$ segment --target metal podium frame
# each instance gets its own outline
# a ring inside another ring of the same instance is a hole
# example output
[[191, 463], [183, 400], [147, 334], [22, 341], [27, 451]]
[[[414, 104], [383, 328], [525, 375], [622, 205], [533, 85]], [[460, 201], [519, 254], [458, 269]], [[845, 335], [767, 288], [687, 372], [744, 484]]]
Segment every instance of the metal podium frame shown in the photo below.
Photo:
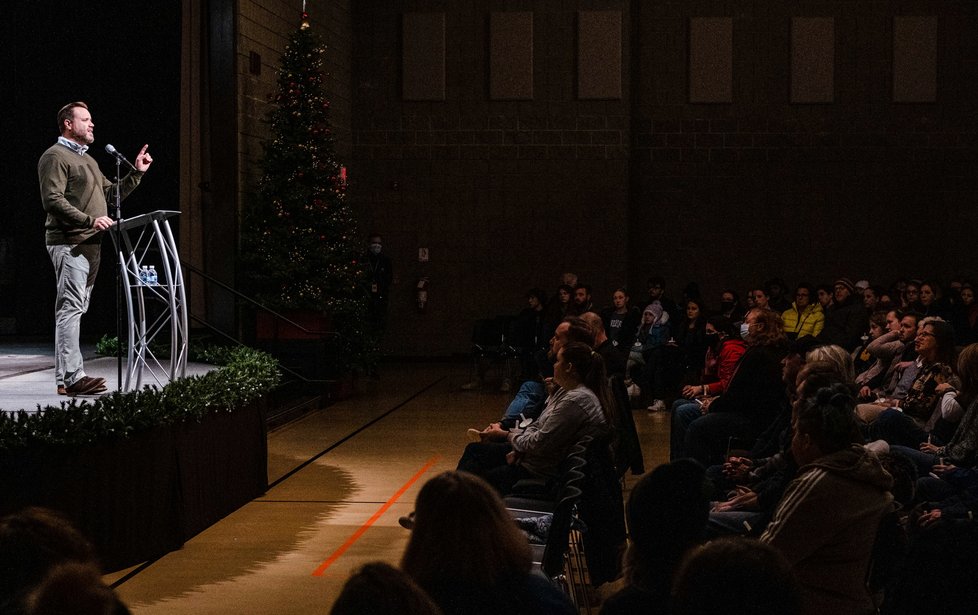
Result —
[[[125, 391], [142, 389], [144, 368], [158, 386], [185, 376], [188, 353], [188, 319], [184, 280], [176, 243], [167, 219], [179, 215], [178, 211], [160, 210], [118, 221], [110, 231], [117, 251], [121, 285], [125, 292], [129, 339], [126, 372], [121, 388]], [[170, 324], [170, 358], [166, 367], [150, 348], [150, 344]], [[147, 285], [140, 278], [140, 267], [151, 264], [159, 267], [157, 285]], [[165, 307], [160, 314], [147, 323], [147, 299], [158, 299]], [[159, 263], [155, 262], [156, 254], [147, 259], [154, 244], [158, 247]]]

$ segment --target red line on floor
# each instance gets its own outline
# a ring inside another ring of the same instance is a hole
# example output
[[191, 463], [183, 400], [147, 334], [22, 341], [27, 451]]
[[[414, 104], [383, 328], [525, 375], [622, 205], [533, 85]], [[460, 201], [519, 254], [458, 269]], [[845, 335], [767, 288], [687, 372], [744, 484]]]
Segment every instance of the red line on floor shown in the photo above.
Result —
[[337, 560], [403, 495], [417, 480], [440, 460], [441, 456], [437, 455], [428, 461], [420, 470], [398, 489], [396, 493], [342, 545], [335, 551], [313, 572], [312, 576], [319, 577]]

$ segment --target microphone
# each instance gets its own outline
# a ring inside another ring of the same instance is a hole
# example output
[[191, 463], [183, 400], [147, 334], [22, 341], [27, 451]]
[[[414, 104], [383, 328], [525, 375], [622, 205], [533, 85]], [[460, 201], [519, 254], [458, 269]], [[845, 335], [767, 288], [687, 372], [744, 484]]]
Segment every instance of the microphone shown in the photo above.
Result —
[[122, 153], [117, 150], [114, 146], [110, 144], [106, 144], [105, 151], [115, 157], [120, 161], [126, 164], [131, 170], [136, 170], [133, 164], [128, 161]]

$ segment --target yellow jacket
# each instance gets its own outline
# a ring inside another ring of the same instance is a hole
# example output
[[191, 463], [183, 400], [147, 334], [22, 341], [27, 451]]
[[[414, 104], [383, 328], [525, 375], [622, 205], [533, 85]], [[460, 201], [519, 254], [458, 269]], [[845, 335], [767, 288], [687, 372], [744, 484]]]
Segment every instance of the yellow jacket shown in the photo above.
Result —
[[822, 331], [824, 324], [824, 313], [820, 304], [816, 302], [808, 305], [800, 314], [795, 303], [792, 303], [792, 307], [783, 312], [782, 316], [784, 324], [784, 330], [791, 338], [791, 334], [795, 334], [796, 339], [806, 336], [816, 336]]

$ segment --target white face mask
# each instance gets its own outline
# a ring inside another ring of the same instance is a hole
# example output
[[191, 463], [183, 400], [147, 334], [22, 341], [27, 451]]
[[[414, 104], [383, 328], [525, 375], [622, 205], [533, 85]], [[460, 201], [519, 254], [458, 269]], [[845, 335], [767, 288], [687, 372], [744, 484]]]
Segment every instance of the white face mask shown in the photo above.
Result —
[[747, 323], [742, 323], [740, 327], [740, 334], [742, 339], [746, 340], [749, 334], [749, 326], [751, 326]]
[[369, 249], [372, 254], [380, 254], [382, 250], [382, 244], [378, 243], [372, 243], [369, 245]]

